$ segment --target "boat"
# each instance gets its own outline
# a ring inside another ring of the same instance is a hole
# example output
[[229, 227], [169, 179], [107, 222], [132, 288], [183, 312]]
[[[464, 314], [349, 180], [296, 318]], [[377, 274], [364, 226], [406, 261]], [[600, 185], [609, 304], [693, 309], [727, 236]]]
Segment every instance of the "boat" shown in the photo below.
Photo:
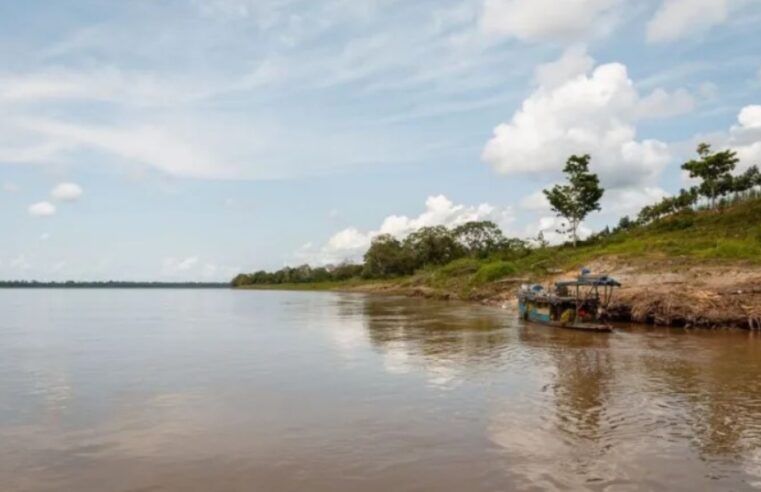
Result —
[[520, 316], [523, 320], [561, 328], [597, 332], [612, 332], [612, 327], [601, 320], [612, 297], [613, 290], [621, 285], [618, 281], [606, 275], [595, 276], [587, 269], [583, 269], [578, 277], [574, 280], [556, 282], [552, 288], [546, 289], [540, 284], [522, 285], [518, 294], [518, 306]]

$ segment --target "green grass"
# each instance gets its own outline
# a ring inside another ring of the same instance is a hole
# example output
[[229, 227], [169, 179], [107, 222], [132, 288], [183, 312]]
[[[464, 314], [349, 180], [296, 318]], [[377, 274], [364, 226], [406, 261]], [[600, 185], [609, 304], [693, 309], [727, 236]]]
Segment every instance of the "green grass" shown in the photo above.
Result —
[[395, 284], [401, 289], [424, 287], [443, 293], [452, 293], [462, 298], [476, 298], [499, 288], [495, 282], [506, 277], [540, 278], [558, 270], [566, 271], [582, 267], [595, 260], [610, 257], [647, 267], [664, 260], [678, 259], [680, 265], [726, 264], [749, 265], [761, 265], [761, 199], [753, 199], [736, 204], [722, 211], [688, 211], [665, 218], [647, 226], [617, 233], [590, 244], [581, 243], [578, 247], [560, 246], [531, 250], [522, 254], [503, 253], [493, 258], [483, 259], [463, 258], [442, 266], [424, 268], [411, 277], [379, 281], [356, 279], [344, 282], [331, 282], [308, 284], [289, 284], [270, 286], [251, 286], [247, 288], [273, 289], [326, 290], [348, 289], [378, 284]]
[[568, 270], [581, 267], [590, 262], [606, 257], [613, 257], [637, 264], [678, 258], [684, 264], [703, 264], [707, 263], [728, 264], [732, 263], [761, 265], [761, 198], [739, 203], [722, 211], [688, 211], [668, 217], [647, 226], [613, 234], [592, 244], [582, 244], [575, 248], [568, 246], [557, 246], [533, 250], [522, 256], [512, 258], [481, 260], [468, 259], [460, 260], [423, 274], [429, 279], [435, 279], [434, 285], [451, 287], [459, 286], [462, 291], [467, 286], [482, 285], [510, 276], [538, 277], [557, 270]]
[[516, 273], [516, 266], [511, 262], [501, 260], [482, 264], [478, 270], [474, 274], [472, 279], [474, 284], [482, 284], [495, 281], [514, 274]]

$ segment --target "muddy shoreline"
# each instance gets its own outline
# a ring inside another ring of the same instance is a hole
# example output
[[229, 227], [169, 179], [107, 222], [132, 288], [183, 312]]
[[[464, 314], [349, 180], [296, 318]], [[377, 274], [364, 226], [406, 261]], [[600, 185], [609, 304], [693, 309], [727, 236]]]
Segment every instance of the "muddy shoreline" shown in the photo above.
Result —
[[[617, 290], [607, 312], [609, 321], [631, 322], [659, 326], [675, 326], [709, 328], [731, 327], [744, 329], [761, 330], [761, 269], [757, 266], [694, 266], [673, 261], [648, 264], [645, 270], [642, 265], [621, 263], [607, 260], [590, 265], [594, 272], [610, 274], [622, 282], [623, 287]], [[515, 304], [515, 293], [522, 279], [508, 280], [463, 293], [450, 291], [411, 282], [393, 282], [359, 285], [337, 290], [427, 298], [442, 300], [454, 300], [506, 307]], [[575, 271], [560, 273], [532, 281], [547, 284], [562, 279], [573, 278]]]

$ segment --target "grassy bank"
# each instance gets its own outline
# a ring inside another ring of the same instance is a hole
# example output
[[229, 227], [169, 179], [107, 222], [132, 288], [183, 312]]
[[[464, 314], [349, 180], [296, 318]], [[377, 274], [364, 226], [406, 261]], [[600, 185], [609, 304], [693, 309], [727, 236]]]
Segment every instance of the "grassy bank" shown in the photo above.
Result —
[[462, 258], [442, 266], [424, 268], [409, 276], [379, 280], [352, 279], [348, 281], [246, 286], [253, 289], [363, 291], [496, 303], [504, 303], [514, 295], [517, 285], [524, 282], [544, 282], [554, 278], [571, 276], [585, 265], [600, 273], [610, 273], [621, 279], [625, 286], [618, 296], [620, 311], [633, 320], [666, 324], [723, 325], [752, 326], [761, 319], [761, 198], [736, 204], [723, 210], [682, 212], [648, 225], [597, 237], [574, 248], [566, 245], [495, 254], [487, 259]]

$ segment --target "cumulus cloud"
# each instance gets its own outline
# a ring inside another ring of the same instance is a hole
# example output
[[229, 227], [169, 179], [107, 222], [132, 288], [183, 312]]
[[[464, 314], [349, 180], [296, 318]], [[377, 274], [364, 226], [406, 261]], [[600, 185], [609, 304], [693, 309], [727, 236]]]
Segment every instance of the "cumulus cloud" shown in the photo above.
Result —
[[733, 125], [730, 129], [728, 134], [724, 139], [720, 139], [719, 144], [725, 147], [731, 148], [736, 151], [740, 160], [738, 167], [739, 172], [753, 165], [761, 166], [761, 105], [750, 105], [743, 108], [738, 115], [738, 125]]
[[28, 212], [31, 216], [36, 217], [48, 217], [54, 215], [56, 212], [56, 207], [52, 203], [45, 201], [41, 201], [33, 204], [28, 207]]
[[664, 0], [653, 17], [647, 24], [647, 41], [652, 42], [665, 42], [672, 41], [686, 37], [692, 34], [704, 31], [715, 25], [725, 22], [729, 14], [730, 0]]
[[750, 129], [761, 128], [761, 105], [750, 105], [742, 108], [738, 116], [738, 121], [743, 128]]
[[[690, 95], [684, 90], [678, 90], [671, 94], [661, 89], [642, 97], [628, 75], [626, 66], [618, 63], [610, 63], [597, 66], [591, 73], [573, 73], [589, 65], [583, 52], [574, 47], [553, 65], [545, 65], [537, 69], [538, 86], [514, 114], [511, 120], [496, 127], [492, 138], [485, 147], [482, 157], [498, 172], [504, 174], [536, 174], [558, 172], [570, 154], [588, 153], [592, 155], [592, 169], [599, 174], [604, 185], [611, 187], [622, 187], [654, 181], [671, 158], [667, 143], [652, 139], [637, 140], [635, 123], [640, 119], [671, 116], [688, 111], [694, 106]], [[569, 77], [562, 83], [556, 75], [565, 72]], [[567, 71], [561, 67], [570, 67]]]
[[550, 40], [573, 40], [589, 36], [591, 26], [609, 27], [615, 18], [616, 8], [621, 2], [617, 0], [566, 0], [560, 8], [556, 0], [484, 0], [479, 27], [488, 34], [514, 37], [525, 41]]
[[577, 76], [586, 74], [594, 67], [595, 63], [594, 59], [588, 54], [585, 46], [580, 44], [567, 48], [558, 60], [539, 65], [535, 70], [534, 76], [538, 85], [548, 89], [554, 88]]
[[646, 186], [641, 188], [629, 188], [617, 190], [615, 194], [606, 193], [601, 202], [601, 206], [603, 210], [610, 213], [615, 216], [620, 217], [624, 215], [636, 215], [644, 206], [653, 204], [661, 200], [669, 194], [659, 186]]
[[51, 191], [51, 195], [54, 199], [62, 201], [75, 201], [79, 199], [83, 193], [82, 188], [77, 184], [69, 182], [63, 182], [55, 186]]
[[520, 205], [523, 209], [534, 211], [542, 211], [546, 212], [550, 210], [550, 204], [546, 196], [542, 190], [551, 188], [555, 185], [551, 184], [528, 195], [521, 200]]
[[340, 262], [346, 260], [358, 260], [371, 244], [372, 238], [380, 234], [389, 234], [400, 239], [423, 227], [443, 225], [451, 228], [470, 221], [481, 220], [492, 220], [506, 230], [513, 221], [512, 211], [508, 208], [499, 208], [485, 203], [473, 206], [469, 205], [455, 204], [443, 194], [427, 197], [424, 211], [414, 218], [402, 215], [391, 215], [385, 218], [378, 229], [363, 231], [353, 227], [346, 228], [333, 235], [322, 247], [316, 248], [311, 242], [301, 247], [296, 254], [297, 260], [323, 264]]

